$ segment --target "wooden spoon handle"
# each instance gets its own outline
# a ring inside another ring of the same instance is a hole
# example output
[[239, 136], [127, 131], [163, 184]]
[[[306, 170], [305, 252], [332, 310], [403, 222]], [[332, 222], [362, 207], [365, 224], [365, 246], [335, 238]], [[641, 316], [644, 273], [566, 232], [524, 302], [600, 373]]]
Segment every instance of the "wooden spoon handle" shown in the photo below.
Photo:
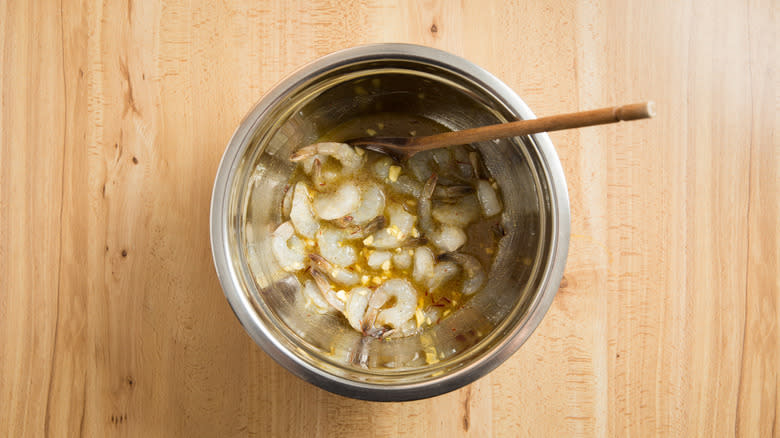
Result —
[[429, 136], [417, 137], [411, 139], [407, 146], [416, 150], [425, 150], [431, 148], [471, 143], [495, 139], [575, 128], [654, 117], [655, 113], [653, 102], [640, 103], [604, 108], [593, 110], [518, 121], [438, 134]]

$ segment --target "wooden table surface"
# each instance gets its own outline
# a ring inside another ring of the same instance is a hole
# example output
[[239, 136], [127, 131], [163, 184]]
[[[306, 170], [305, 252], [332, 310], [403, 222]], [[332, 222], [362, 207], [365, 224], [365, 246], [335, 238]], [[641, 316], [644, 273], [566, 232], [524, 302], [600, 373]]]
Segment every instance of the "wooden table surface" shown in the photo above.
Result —
[[[770, 0], [728, 1], [444, 1], [139, 1], [117, 2], [0, 0], [2, 118], [0, 133], [0, 436], [23, 436], [339, 436], [624, 436], [778, 436], [779, 302], [778, 283], [778, 178], [777, 3]], [[483, 66], [514, 88], [539, 116], [644, 100], [657, 101], [657, 119], [552, 134], [568, 180], [572, 217], [570, 252], [564, 281], [547, 316], [523, 348], [490, 375], [463, 389], [424, 401], [385, 404], [356, 401], [327, 393], [292, 376], [258, 348], [244, 332], [224, 298], [212, 264], [209, 240], [209, 206], [213, 179], [224, 147], [242, 117], [275, 82], [301, 65], [334, 50], [368, 42], [412, 42], [448, 50]]]

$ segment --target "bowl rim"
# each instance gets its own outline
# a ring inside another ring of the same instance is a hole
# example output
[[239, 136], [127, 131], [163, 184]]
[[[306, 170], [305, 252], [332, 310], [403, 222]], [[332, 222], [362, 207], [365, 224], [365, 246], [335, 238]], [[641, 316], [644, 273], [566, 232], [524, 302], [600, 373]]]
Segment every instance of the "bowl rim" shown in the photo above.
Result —
[[228, 211], [230, 184], [234, 179], [238, 164], [249, 145], [248, 139], [256, 122], [290, 91], [310, 78], [346, 64], [390, 58], [425, 62], [461, 74], [489, 90], [506, 105], [507, 109], [521, 119], [536, 118], [532, 111], [514, 91], [492, 74], [468, 60], [441, 50], [425, 46], [400, 43], [380, 43], [352, 47], [331, 53], [302, 66], [273, 86], [242, 120], [229, 141], [221, 160], [215, 177], [210, 213], [210, 236], [213, 260], [222, 289], [234, 313], [252, 339], [275, 361], [300, 378], [333, 393], [360, 399], [376, 401], [407, 401], [436, 396], [465, 386], [495, 369], [517, 351], [538, 326], [551, 305], [562, 278], [568, 253], [570, 233], [570, 211], [567, 187], [562, 167], [552, 142], [546, 133], [532, 135], [545, 171], [549, 185], [551, 227], [550, 264], [541, 274], [540, 291], [523, 319], [505, 336], [505, 340], [471, 363], [463, 366], [451, 373], [420, 382], [397, 385], [377, 384], [345, 379], [313, 366], [284, 347], [280, 341], [271, 335], [255, 311], [255, 307], [240, 287], [239, 275], [230, 261]]

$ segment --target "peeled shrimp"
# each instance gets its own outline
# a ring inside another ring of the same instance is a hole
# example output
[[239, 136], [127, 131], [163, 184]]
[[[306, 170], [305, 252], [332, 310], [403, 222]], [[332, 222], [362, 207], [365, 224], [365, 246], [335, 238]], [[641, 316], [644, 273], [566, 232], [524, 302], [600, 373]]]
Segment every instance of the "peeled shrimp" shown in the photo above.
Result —
[[361, 225], [378, 216], [381, 215], [385, 207], [385, 196], [381, 189], [376, 184], [370, 183], [362, 190], [361, 203], [351, 214], [352, 220], [355, 224]]
[[435, 265], [426, 285], [430, 291], [434, 291], [447, 282], [456, 276], [459, 271], [459, 267], [456, 263], [448, 261], [441, 261]]
[[316, 235], [317, 243], [320, 251], [320, 255], [330, 262], [340, 267], [346, 267], [354, 264], [357, 258], [355, 249], [350, 245], [342, 242], [344, 235], [344, 231], [328, 226], [323, 226]]
[[330, 307], [317, 286], [313, 280], [307, 280], [302, 287], [302, 293], [306, 301], [306, 307], [312, 306], [319, 313], [325, 313], [329, 311]]
[[430, 162], [431, 152], [424, 152], [413, 155], [407, 162], [408, 168], [412, 176], [419, 182], [423, 182], [430, 178], [433, 173]]
[[396, 181], [390, 181], [389, 184], [392, 189], [399, 193], [411, 196], [416, 198], [420, 196], [420, 193], [422, 189], [421, 183], [406, 175], [400, 175]]
[[387, 251], [376, 251], [371, 253], [367, 260], [367, 265], [374, 269], [379, 269], [386, 262], [392, 258], [392, 253]]
[[435, 264], [435, 258], [433, 253], [428, 247], [419, 247], [415, 249], [413, 260], [413, 271], [412, 275], [415, 282], [422, 285], [427, 284], [428, 279], [432, 276]]
[[435, 258], [432, 251], [426, 247], [419, 247], [415, 250], [414, 259], [413, 278], [415, 282], [426, 287], [429, 290], [435, 290], [451, 279], [458, 273], [459, 269], [457, 264], [450, 261], [435, 262]]
[[432, 217], [440, 223], [460, 227], [464, 227], [478, 219], [480, 215], [480, 205], [475, 196], [469, 195], [462, 198], [457, 202], [453, 204], [442, 204], [433, 208], [432, 213]]
[[335, 266], [329, 262], [323, 257], [318, 254], [313, 253], [308, 255], [311, 262], [317, 269], [326, 274], [329, 278], [338, 283], [349, 286], [359, 283], [360, 279], [359, 275], [353, 271]]
[[340, 312], [344, 313], [345, 309], [345, 303], [338, 296], [339, 292], [336, 292], [328, 281], [327, 276], [316, 268], [311, 268], [310, 273], [322, 295], [329, 305]]
[[350, 325], [355, 329], [359, 331], [365, 332], [367, 328], [364, 323], [364, 319], [370, 297], [372, 293], [371, 289], [364, 287], [358, 287], [351, 290], [347, 300], [344, 313]]
[[407, 250], [403, 249], [399, 252], [395, 253], [392, 257], [392, 261], [394, 266], [400, 269], [408, 269], [412, 264], [412, 255], [408, 252], [413, 250]]
[[386, 210], [390, 219], [390, 225], [386, 228], [381, 230], [373, 235], [369, 241], [363, 241], [366, 245], [382, 249], [398, 248], [404, 246], [406, 241], [410, 237], [414, 238], [413, 231], [416, 220], [415, 216], [405, 211], [401, 205], [396, 203], [391, 203], [387, 206]]
[[329, 220], [338, 219], [348, 215], [358, 207], [360, 203], [360, 190], [352, 183], [347, 182], [341, 185], [333, 192], [326, 194], [322, 194], [315, 198], [313, 202], [313, 206], [317, 216], [325, 220]]
[[[450, 150], [446, 148], [432, 150], [431, 153], [433, 160], [437, 165], [440, 170], [444, 170], [452, 166], [453, 160]], [[420, 181], [424, 181], [426, 178]]]
[[278, 226], [271, 236], [271, 246], [272, 252], [283, 269], [288, 272], [294, 272], [303, 269], [305, 265], [304, 263], [305, 257], [303, 242], [295, 234], [295, 229], [291, 223], [287, 221]]
[[431, 242], [438, 248], [445, 252], [455, 251], [465, 244], [467, 240], [467, 235], [461, 228], [451, 225], [446, 225], [446, 224], [428, 234]]
[[480, 263], [475, 257], [468, 254], [456, 252], [452, 252], [441, 255], [439, 259], [452, 261], [459, 264], [463, 269], [465, 279], [464, 280], [462, 292], [466, 295], [470, 295], [474, 293], [482, 286], [486, 279], [486, 275]]
[[388, 178], [389, 170], [390, 166], [393, 165], [393, 160], [390, 158], [385, 156], [380, 158], [373, 163], [372, 169], [375, 175], [380, 181], [384, 181]]
[[440, 228], [435, 227], [432, 217], [432, 213], [431, 198], [435, 188], [437, 176], [433, 174], [425, 184], [418, 202], [418, 219], [420, 227], [424, 234], [440, 249], [446, 252], [454, 251], [461, 247], [466, 241], [467, 237], [464, 231], [457, 227], [445, 224]]
[[295, 186], [292, 201], [290, 216], [291, 221], [298, 233], [309, 238], [313, 238], [319, 229], [319, 224], [313, 215], [312, 208], [307, 185], [303, 182], [298, 182]]
[[301, 161], [316, 155], [332, 157], [341, 163], [343, 172], [351, 173], [357, 170], [362, 166], [364, 157], [363, 154], [356, 152], [354, 148], [344, 143], [325, 142], [311, 145], [302, 148], [298, 150], [291, 155], [290, 160], [296, 162]]
[[282, 206], [282, 214], [283, 218], [289, 218], [291, 212], [292, 206], [293, 192], [294, 192], [293, 188], [288, 185], [285, 189], [285, 192], [283, 197]]
[[489, 182], [485, 180], [480, 180], [476, 182], [477, 192], [477, 197], [484, 213], [485, 217], [490, 217], [501, 212], [502, 208], [497, 194], [495, 190]]
[[470, 162], [469, 152], [465, 146], [459, 145], [450, 148], [454, 156], [455, 163], [454, 163], [457, 169], [457, 174], [461, 179], [468, 180], [473, 178], [473, 168]]
[[[400, 279], [390, 279], [385, 282], [375, 290], [368, 302], [368, 309], [366, 313], [365, 321], [370, 322], [373, 327], [388, 326], [394, 328], [399, 328], [411, 318], [413, 317], [416, 309], [417, 299], [417, 292], [414, 288], [408, 281]], [[392, 307], [382, 309], [382, 307], [395, 296], [396, 302]]]

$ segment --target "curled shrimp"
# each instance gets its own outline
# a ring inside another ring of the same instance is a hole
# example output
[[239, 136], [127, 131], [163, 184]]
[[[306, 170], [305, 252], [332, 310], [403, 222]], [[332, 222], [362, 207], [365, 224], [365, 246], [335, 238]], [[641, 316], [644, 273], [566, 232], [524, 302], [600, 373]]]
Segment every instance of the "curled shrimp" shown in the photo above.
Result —
[[359, 169], [363, 165], [364, 155], [357, 151], [352, 147], [345, 143], [327, 142], [309, 145], [296, 151], [291, 155], [290, 160], [295, 162], [302, 161], [317, 155], [333, 158], [341, 163], [343, 171], [347, 173], [351, 173]]
[[[410, 319], [414, 316], [417, 302], [417, 292], [414, 288], [408, 281], [400, 279], [391, 279], [386, 281], [375, 290], [368, 302], [365, 321], [374, 328], [385, 326], [394, 328], [399, 328]], [[382, 309], [392, 298], [395, 298], [395, 303], [390, 307]]]
[[350, 325], [355, 329], [365, 333], [368, 328], [365, 322], [365, 316], [369, 300], [372, 293], [371, 289], [364, 287], [357, 287], [350, 291], [346, 304], [344, 313]]
[[402, 250], [392, 255], [392, 259], [393, 265], [399, 269], [408, 269], [412, 264], [412, 254], [408, 252], [413, 250]]
[[305, 255], [303, 242], [295, 234], [295, 229], [291, 223], [287, 221], [278, 226], [276, 230], [271, 235], [271, 246], [272, 252], [283, 269], [288, 272], [294, 272], [304, 268]]
[[332, 220], [341, 218], [348, 215], [352, 212], [357, 209], [360, 204], [360, 190], [352, 183], [347, 182], [341, 185], [333, 192], [326, 194], [322, 194], [315, 198], [313, 202], [314, 210], [319, 217], [325, 220]]
[[501, 212], [502, 208], [495, 189], [493, 187], [487, 180], [478, 180], [476, 184], [477, 188], [477, 197], [484, 213], [485, 217], [491, 217]]
[[433, 252], [428, 247], [418, 247], [415, 251], [413, 259], [413, 271], [412, 275], [415, 282], [425, 287], [430, 291], [434, 291], [453, 278], [458, 273], [459, 269], [456, 263], [449, 261], [443, 261], [436, 263]]
[[426, 285], [430, 291], [434, 291], [455, 277], [459, 273], [459, 268], [456, 263], [448, 261], [440, 261], [435, 265]]
[[284, 190], [284, 194], [282, 202], [282, 214], [283, 218], [289, 218], [291, 211], [292, 207], [293, 189], [291, 186], [287, 185]]
[[309, 257], [311, 264], [320, 271], [326, 274], [329, 278], [338, 283], [348, 286], [357, 284], [360, 280], [359, 274], [347, 269], [341, 268], [332, 264], [319, 254], [313, 253], [308, 256]]
[[437, 177], [434, 173], [425, 184], [418, 202], [418, 222], [422, 231], [432, 242], [438, 248], [446, 252], [451, 252], [456, 250], [465, 244], [467, 237], [464, 231], [460, 228], [452, 225], [446, 224], [440, 227], [435, 227], [432, 217], [432, 203], [431, 199], [437, 182]]
[[290, 218], [293, 225], [298, 232], [305, 237], [309, 238], [313, 238], [319, 229], [319, 224], [315, 218], [313, 213], [307, 185], [303, 182], [298, 182], [295, 186], [291, 203]]
[[317, 313], [326, 313], [330, 310], [330, 306], [323, 296], [316, 284], [311, 280], [306, 280], [302, 288], [302, 292], [303, 296], [306, 300], [306, 307], [312, 306]]
[[309, 271], [315, 283], [321, 292], [322, 296], [329, 305], [343, 314], [345, 310], [345, 303], [339, 298], [338, 293], [333, 288], [331, 284], [330, 284], [326, 275], [315, 267], [311, 267]]
[[462, 291], [464, 295], [471, 295], [477, 291], [484, 283], [486, 279], [486, 275], [479, 261], [473, 256], [459, 252], [444, 253], [438, 258], [441, 260], [445, 260], [452, 261], [458, 264], [462, 267], [465, 277]]
[[346, 238], [345, 234], [342, 230], [329, 226], [323, 226], [318, 232], [316, 236], [318, 246], [320, 251], [320, 255], [330, 262], [340, 267], [346, 267], [355, 263], [357, 259], [356, 251], [352, 246], [343, 242]]
[[392, 258], [393, 254], [388, 251], [375, 251], [370, 254], [367, 260], [368, 266], [374, 269], [380, 269], [386, 262]]
[[411, 196], [415, 198], [419, 197], [422, 189], [421, 183], [406, 175], [400, 175], [396, 181], [390, 181], [389, 184], [392, 189], [397, 192], [403, 194]]
[[415, 216], [407, 212], [400, 204], [394, 203], [389, 203], [386, 209], [390, 220], [390, 225], [373, 235], [365, 244], [376, 248], [385, 249], [397, 248], [416, 243], [408, 239], [416, 239], [420, 236], [415, 236], [413, 232], [416, 220]]
[[480, 218], [480, 207], [479, 203], [474, 195], [465, 196], [455, 203], [451, 204], [440, 204], [432, 209], [432, 217], [440, 223], [460, 227], [464, 227]]
[[361, 201], [359, 206], [351, 213], [352, 221], [357, 224], [361, 225], [381, 215], [385, 208], [385, 195], [379, 187], [379, 186], [373, 183], [369, 183], [362, 191]]

